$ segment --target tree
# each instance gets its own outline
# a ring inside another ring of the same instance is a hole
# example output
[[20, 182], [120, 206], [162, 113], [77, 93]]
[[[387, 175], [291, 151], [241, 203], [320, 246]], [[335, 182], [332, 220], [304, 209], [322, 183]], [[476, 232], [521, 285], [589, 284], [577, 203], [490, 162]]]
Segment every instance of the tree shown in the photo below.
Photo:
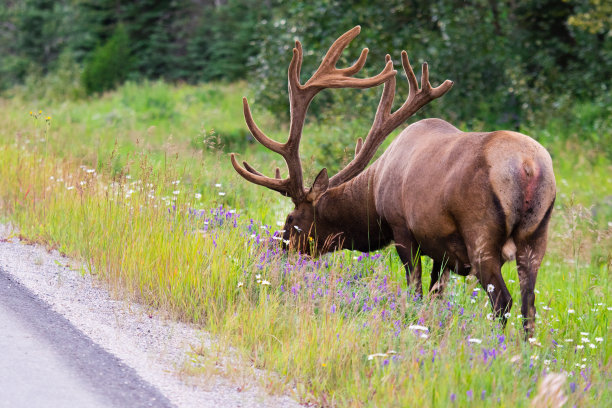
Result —
[[105, 43], [95, 49], [90, 58], [86, 61], [82, 76], [83, 85], [89, 94], [102, 92], [113, 88], [124, 80], [130, 70], [131, 63], [130, 63], [129, 40], [127, 33], [123, 26], [119, 25], [110, 39]]

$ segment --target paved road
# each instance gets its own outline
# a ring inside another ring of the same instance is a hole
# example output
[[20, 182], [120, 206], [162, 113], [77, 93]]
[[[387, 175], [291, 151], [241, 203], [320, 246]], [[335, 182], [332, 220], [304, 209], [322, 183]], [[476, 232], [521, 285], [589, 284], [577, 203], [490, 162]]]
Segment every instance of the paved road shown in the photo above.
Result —
[[158, 390], [142, 380], [133, 369], [127, 366], [114, 356], [105, 351], [66, 320], [0, 268], [0, 408], [75, 407], [169, 407], [173, 405]]

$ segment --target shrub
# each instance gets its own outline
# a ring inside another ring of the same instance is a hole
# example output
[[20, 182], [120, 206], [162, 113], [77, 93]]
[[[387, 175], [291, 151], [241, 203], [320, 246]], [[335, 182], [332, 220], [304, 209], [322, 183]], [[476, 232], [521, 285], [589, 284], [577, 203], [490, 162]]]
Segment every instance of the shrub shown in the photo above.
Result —
[[110, 39], [105, 43], [97, 47], [92, 53], [91, 57], [86, 61], [82, 76], [82, 81], [86, 91], [89, 94], [97, 93], [112, 89], [123, 81], [126, 77], [129, 71], [130, 62], [129, 47], [129, 40], [126, 32], [123, 26], [119, 25]]

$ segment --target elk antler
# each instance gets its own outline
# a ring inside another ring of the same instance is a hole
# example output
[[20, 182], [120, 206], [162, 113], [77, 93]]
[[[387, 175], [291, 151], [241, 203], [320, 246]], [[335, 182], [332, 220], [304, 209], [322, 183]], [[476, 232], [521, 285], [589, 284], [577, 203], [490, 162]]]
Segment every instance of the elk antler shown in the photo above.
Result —
[[268, 178], [245, 162], [243, 167], [238, 164], [234, 153], [231, 154], [231, 162], [236, 171], [244, 178], [250, 182], [270, 188], [292, 198], [295, 203], [301, 202], [306, 195], [303, 183], [303, 177], [301, 163], [299, 155], [299, 148], [305, 117], [309, 104], [317, 93], [326, 88], [370, 88], [391, 80], [396, 74], [391, 59], [387, 58], [386, 66], [378, 75], [367, 78], [354, 78], [353, 76], [361, 70], [366, 61], [368, 49], [364, 47], [358, 60], [351, 67], [340, 69], [336, 68], [336, 64], [344, 49], [360, 33], [360, 26], [356, 26], [337, 39], [332, 45], [323, 59], [318, 69], [303, 86], [300, 82], [300, 73], [303, 56], [301, 43], [297, 40], [288, 71], [288, 80], [291, 120], [288, 141], [283, 144], [269, 138], [259, 129], [253, 120], [247, 100], [243, 97], [243, 104], [245, 120], [254, 138], [267, 148], [283, 156], [288, 166], [289, 176], [284, 179], [280, 179], [280, 171], [276, 169], [276, 178]]
[[[360, 173], [366, 167], [380, 145], [388, 135], [422, 107], [433, 100], [443, 95], [451, 89], [453, 82], [448, 80], [436, 88], [432, 88], [429, 79], [428, 64], [424, 63], [422, 67], [421, 88], [419, 89], [416, 77], [410, 64], [406, 51], [401, 51], [402, 64], [409, 83], [409, 94], [407, 99], [399, 109], [391, 114], [391, 109], [395, 93], [396, 81], [395, 76], [391, 77], [385, 82], [384, 87], [374, 121], [365, 141], [358, 139], [354, 159], [343, 169], [329, 180], [329, 188], [337, 186], [351, 179]], [[391, 62], [390, 56], [386, 55], [387, 67]]]

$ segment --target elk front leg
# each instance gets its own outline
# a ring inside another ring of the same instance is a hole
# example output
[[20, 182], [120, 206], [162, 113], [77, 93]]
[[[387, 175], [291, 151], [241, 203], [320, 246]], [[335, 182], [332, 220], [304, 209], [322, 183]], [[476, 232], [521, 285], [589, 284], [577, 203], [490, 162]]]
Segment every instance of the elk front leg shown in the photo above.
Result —
[[409, 292], [411, 289], [418, 297], [423, 297], [421, 276], [422, 274], [421, 257], [418, 245], [410, 233], [406, 233], [400, 232], [394, 233], [395, 246], [398, 254], [405, 268], [408, 287]]
[[429, 291], [431, 295], [437, 296], [442, 295], [447, 284], [449, 279], [450, 271], [444, 262], [434, 260], [431, 275], [431, 279]]

